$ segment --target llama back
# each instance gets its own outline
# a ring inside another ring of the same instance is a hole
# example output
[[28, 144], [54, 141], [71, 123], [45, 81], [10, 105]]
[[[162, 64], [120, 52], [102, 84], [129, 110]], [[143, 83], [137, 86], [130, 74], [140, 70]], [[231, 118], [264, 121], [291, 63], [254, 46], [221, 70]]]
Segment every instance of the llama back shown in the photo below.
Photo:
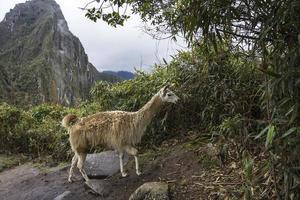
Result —
[[136, 113], [132, 112], [114, 111], [109, 112], [101, 112], [81, 119], [81, 121], [76, 126], [77, 131], [81, 131], [82, 136], [79, 136], [88, 140], [89, 145], [95, 146], [101, 144], [103, 144], [110, 148], [119, 149], [129, 144], [134, 144], [140, 141], [140, 136], [135, 137], [135, 133], [140, 131], [138, 129], [139, 127], [136, 118]]

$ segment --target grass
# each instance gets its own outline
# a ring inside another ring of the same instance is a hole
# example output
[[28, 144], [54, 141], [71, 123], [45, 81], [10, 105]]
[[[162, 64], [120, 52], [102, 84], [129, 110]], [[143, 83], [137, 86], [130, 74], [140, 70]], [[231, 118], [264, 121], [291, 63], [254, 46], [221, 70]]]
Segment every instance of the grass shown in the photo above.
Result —
[[[201, 133], [203, 134], [195, 133], [192, 137], [192, 139], [188, 141], [183, 143], [182, 146], [185, 149], [190, 150], [194, 150], [198, 148], [200, 147], [198, 146], [202, 146], [210, 142], [211, 142], [211, 138], [212, 138], [211, 134], [207, 134]], [[197, 135], [198, 134], [200, 135]]]
[[200, 163], [202, 167], [203, 165], [203, 168], [208, 169], [214, 168], [219, 166], [219, 163], [216, 157], [215, 156], [211, 156], [206, 154], [201, 155], [198, 159], [199, 165]]
[[[139, 163], [142, 168], [150, 161], [152, 161], [159, 157], [164, 156], [166, 156], [170, 154], [171, 153], [171, 149], [170, 148], [162, 147], [161, 148], [157, 148], [149, 149], [144, 151], [140, 154], [138, 155], [139, 159]], [[131, 160], [133, 161], [129, 163], [129, 166], [133, 166], [134, 164], [134, 160]]]
[[40, 171], [44, 173], [47, 173], [55, 171], [59, 169], [61, 169], [67, 166], [71, 163], [65, 162], [59, 162], [55, 161], [49, 156], [47, 157], [42, 158], [38, 161], [36, 161], [32, 163], [32, 166], [36, 168]]
[[26, 156], [18, 154], [13, 154], [9, 155], [5, 154], [0, 154], [0, 172], [23, 164], [26, 162], [30, 162], [32, 166], [45, 173], [55, 171], [58, 169], [60, 169], [65, 167], [70, 163], [64, 162], [56, 162], [52, 160], [54, 159], [48, 158], [39, 158], [39, 160], [32, 160], [30, 161]]
[[1, 172], [7, 169], [11, 168], [15, 166], [17, 166], [25, 162], [28, 158], [22, 155], [10, 155], [0, 154], [0, 172]]

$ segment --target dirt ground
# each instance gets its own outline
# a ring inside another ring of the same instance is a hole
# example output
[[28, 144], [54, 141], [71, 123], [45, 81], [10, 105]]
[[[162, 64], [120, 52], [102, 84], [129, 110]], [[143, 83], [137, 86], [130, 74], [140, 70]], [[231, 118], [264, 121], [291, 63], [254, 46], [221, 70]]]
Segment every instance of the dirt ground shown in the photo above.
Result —
[[190, 143], [178, 144], [178, 141], [169, 141], [164, 147], [156, 151], [148, 152], [141, 155], [141, 163], [143, 174], [140, 176], [135, 175], [134, 164], [132, 159], [126, 167], [130, 175], [125, 178], [121, 178], [119, 173], [104, 180], [109, 190], [108, 195], [104, 196], [95, 195], [85, 186], [84, 182], [78, 172], [76, 172], [76, 181], [72, 183], [67, 183], [68, 166], [52, 172], [46, 173], [41, 172], [28, 164], [22, 165], [5, 171], [0, 174], [0, 199], [11, 200], [18, 200], [22, 199], [27, 200], [52, 200], [59, 195], [67, 191], [71, 192], [64, 199], [72, 200], [83, 199], [127, 200], [131, 194], [141, 185], [146, 182], [153, 181], [163, 181], [168, 183], [170, 187], [170, 195], [172, 200], [215, 199], [241, 199], [241, 194], [242, 180], [238, 162], [231, 158], [227, 160], [226, 165], [221, 167], [217, 162], [211, 162], [215, 159], [211, 157], [205, 157], [207, 149], [205, 145], [195, 146], [191, 147]]

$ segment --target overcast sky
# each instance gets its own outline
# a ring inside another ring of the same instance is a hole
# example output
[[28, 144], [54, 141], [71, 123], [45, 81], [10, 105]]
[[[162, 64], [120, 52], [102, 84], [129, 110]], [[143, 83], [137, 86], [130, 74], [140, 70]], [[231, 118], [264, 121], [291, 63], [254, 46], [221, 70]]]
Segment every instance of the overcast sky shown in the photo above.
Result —
[[[90, 0], [55, 0], [60, 6], [72, 33], [78, 37], [82, 43], [89, 58], [89, 61], [96, 66], [98, 70], [125, 70], [134, 71], [134, 67], [140, 69], [150, 70], [153, 64], [162, 62], [162, 58], [169, 60], [171, 55], [175, 55], [178, 49], [182, 48], [182, 42], [180, 45], [168, 40], [158, 41], [153, 39], [148, 35], [142, 32], [140, 28], [139, 28], [142, 24], [138, 16], [132, 16], [128, 22], [122, 27], [114, 28], [109, 26], [105, 23], [100, 21], [96, 23], [89, 20], [83, 15], [86, 13], [77, 7], [82, 7]], [[6, 13], [15, 6], [15, 4], [24, 2], [27, 0], [0, 0], [0, 16], [1, 22]]]

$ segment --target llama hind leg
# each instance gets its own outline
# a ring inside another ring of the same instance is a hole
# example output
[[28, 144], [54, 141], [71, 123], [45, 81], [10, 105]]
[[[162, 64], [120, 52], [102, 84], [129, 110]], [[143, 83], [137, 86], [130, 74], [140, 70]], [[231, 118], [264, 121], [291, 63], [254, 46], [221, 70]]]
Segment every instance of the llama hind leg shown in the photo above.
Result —
[[84, 167], [84, 163], [86, 158], [86, 154], [85, 153], [81, 153], [79, 154], [78, 155], [78, 161], [77, 166], [80, 172], [85, 180], [86, 181], [90, 180], [89, 179], [83, 167]]
[[71, 165], [69, 173], [68, 182], [72, 182], [72, 176], [74, 175], [73, 172], [75, 166], [76, 166], [78, 159], [77, 155], [75, 154], [72, 159]]
[[120, 170], [122, 177], [126, 177], [128, 175], [125, 171], [124, 173], [123, 160], [124, 153], [123, 152], [119, 152], [119, 156], [120, 166]]
[[125, 148], [126, 152], [131, 155], [134, 156], [135, 162], [136, 174], [139, 176], [142, 174], [139, 168], [139, 164], [137, 154], [138, 154], [138, 150], [136, 148], [128, 146], [128, 147]]

